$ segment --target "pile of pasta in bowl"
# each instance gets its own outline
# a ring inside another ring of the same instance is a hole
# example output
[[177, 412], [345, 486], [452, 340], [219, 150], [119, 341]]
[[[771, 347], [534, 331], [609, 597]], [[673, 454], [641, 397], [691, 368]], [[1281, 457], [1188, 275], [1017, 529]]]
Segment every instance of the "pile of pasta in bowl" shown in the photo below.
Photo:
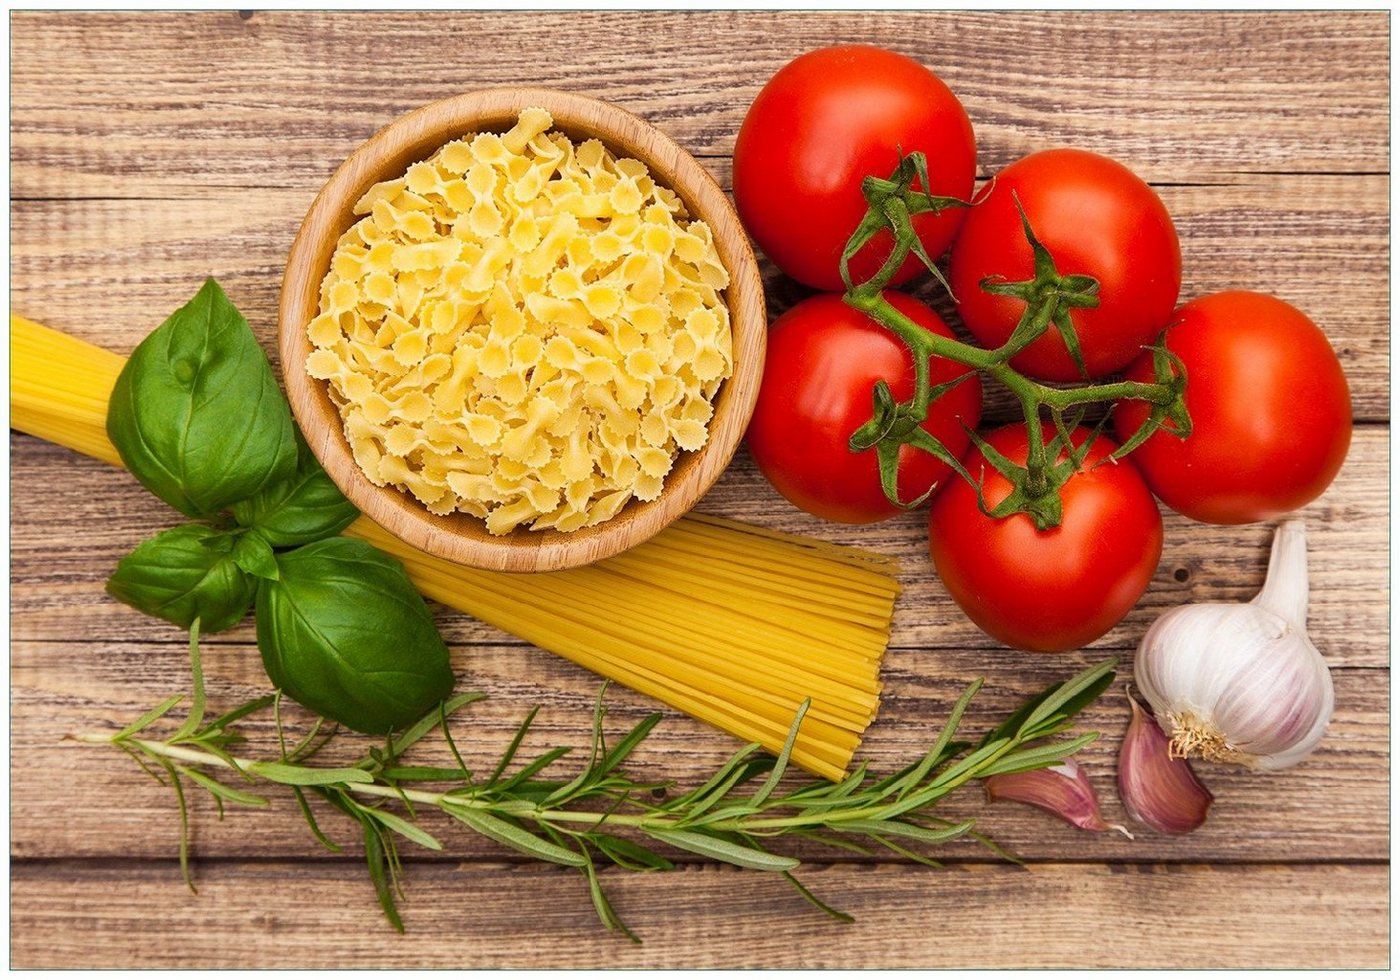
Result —
[[472, 513], [496, 536], [521, 528], [573, 531], [610, 520], [632, 499], [655, 500], [678, 455], [705, 445], [716, 392], [733, 371], [733, 337], [723, 291], [730, 281], [706, 223], [690, 219], [679, 196], [653, 179], [641, 161], [616, 157], [597, 139], [575, 143], [555, 130], [549, 112], [532, 107], [505, 133], [478, 132], [450, 142], [398, 178], [376, 184], [354, 206], [360, 219], [341, 236], [320, 289], [320, 311], [306, 328], [313, 348], [305, 363], [309, 376], [327, 382], [355, 461], [370, 482], [409, 492], [433, 514]]

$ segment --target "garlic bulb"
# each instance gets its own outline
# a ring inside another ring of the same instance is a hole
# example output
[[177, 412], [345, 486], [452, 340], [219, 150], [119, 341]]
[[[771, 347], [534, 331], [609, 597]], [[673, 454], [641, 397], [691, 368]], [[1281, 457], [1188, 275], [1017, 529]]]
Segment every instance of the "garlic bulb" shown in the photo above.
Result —
[[1209, 760], [1241, 764], [1252, 769], [1277, 770], [1294, 765], [1312, 752], [1322, 737], [1333, 711], [1333, 688], [1327, 665], [1305, 631], [1308, 592], [1304, 524], [1294, 519], [1276, 529], [1265, 586], [1250, 603], [1204, 603], [1178, 607], [1159, 618], [1148, 631], [1135, 655], [1135, 681], [1161, 724], [1170, 733], [1172, 753], [1186, 758], [1195, 753]]

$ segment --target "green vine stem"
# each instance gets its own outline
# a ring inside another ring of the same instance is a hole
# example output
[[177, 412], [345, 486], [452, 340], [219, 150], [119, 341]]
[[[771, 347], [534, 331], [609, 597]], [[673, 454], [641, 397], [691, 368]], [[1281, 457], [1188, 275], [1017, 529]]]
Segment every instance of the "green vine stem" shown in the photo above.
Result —
[[[972, 205], [955, 199], [934, 197], [916, 189], [915, 183], [929, 187], [926, 159], [918, 152], [903, 157], [890, 179], [867, 177], [863, 184], [868, 212], [850, 239], [840, 262], [846, 287], [844, 300], [892, 332], [910, 348], [915, 368], [915, 391], [908, 401], [896, 404], [883, 381], [874, 387], [872, 418], [850, 437], [851, 451], [877, 451], [885, 494], [896, 505], [910, 509], [924, 500], [901, 501], [897, 487], [898, 448], [908, 444], [939, 457], [978, 490], [983, 511], [996, 518], [1023, 511], [1043, 530], [1059, 525], [1058, 490], [1077, 466], [1084, 447], [1075, 448], [1069, 433], [1082, 421], [1087, 406], [1126, 399], [1146, 401], [1153, 407], [1143, 425], [1108, 458], [1113, 461], [1124, 457], [1164, 425], [1184, 439], [1192, 426], [1184, 404], [1185, 366], [1161, 344], [1155, 345], [1153, 382], [1118, 380], [1064, 389], [1026, 378], [1008, 362], [1049, 330], [1056, 329], [1083, 374], [1083, 362], [1070, 310], [1097, 307], [1099, 283], [1091, 275], [1059, 273], [1050, 252], [1037, 238], [1018, 199], [1016, 203], [1035, 262], [1035, 277], [1020, 283], [987, 276], [980, 284], [985, 291], [1023, 299], [1027, 308], [1005, 344], [991, 351], [931, 332], [897, 311], [882, 295], [912, 250], [951, 295], [946, 279], [924, 249], [912, 224], [913, 215]], [[992, 509], [981, 497], [981, 484], [949, 450], [920, 427], [934, 401], [974, 372], [981, 372], [1007, 388], [1017, 399], [1028, 431], [1028, 454], [1025, 466], [988, 458], [1016, 487], [1011, 498]], [[890, 230], [895, 243], [888, 257], [871, 278], [859, 285], [851, 281], [848, 261], [881, 230]], [[937, 356], [970, 368], [969, 373], [941, 386], [931, 385], [929, 362]], [[1058, 456], [1067, 452], [1073, 465], [1066, 470]], [[1055, 433], [1048, 440], [1044, 429], [1047, 420]]]

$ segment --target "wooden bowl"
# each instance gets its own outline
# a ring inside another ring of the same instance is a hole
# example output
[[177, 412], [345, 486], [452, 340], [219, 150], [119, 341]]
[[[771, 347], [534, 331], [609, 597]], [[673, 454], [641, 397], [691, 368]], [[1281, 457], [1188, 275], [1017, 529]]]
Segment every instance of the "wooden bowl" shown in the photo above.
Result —
[[[712, 485], [733, 458], [752, 414], [762, 373], [766, 336], [766, 316], [761, 281], [753, 251], [730, 203], [711, 175], [685, 150], [642, 119], [603, 101], [548, 89], [503, 87], [467, 93], [425, 106], [391, 123], [358, 148], [337, 170], [312, 203], [291, 248], [279, 304], [279, 348], [284, 379], [292, 409], [310, 447], [337, 486], [366, 515], [415, 548], [459, 563], [500, 571], [548, 571], [584, 565], [618, 553], [654, 535], [692, 507]], [[372, 184], [397, 177], [451, 140], [473, 132], [509, 130], [523, 107], [541, 106], [553, 115], [554, 127], [576, 141], [596, 137], [616, 154], [644, 161], [656, 180], [679, 194], [691, 216], [709, 223], [719, 256], [732, 278], [725, 293], [733, 330], [733, 373], [716, 394], [707, 443], [698, 451], [680, 453], [658, 498], [648, 503], [633, 499], [612, 520], [573, 532], [517, 530], [502, 536], [489, 535], [482, 520], [464, 513], [436, 517], [407, 492], [370, 483], [355, 462], [326, 384], [309, 377], [304, 367], [312, 346], [305, 330], [319, 309], [319, 290], [340, 235], [357, 220], [351, 207]]]

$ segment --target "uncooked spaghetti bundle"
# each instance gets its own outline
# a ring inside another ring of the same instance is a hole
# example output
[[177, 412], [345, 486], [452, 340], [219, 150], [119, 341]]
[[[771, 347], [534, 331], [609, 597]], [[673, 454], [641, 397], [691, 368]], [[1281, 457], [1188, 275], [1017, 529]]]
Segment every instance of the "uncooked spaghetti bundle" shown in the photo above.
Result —
[[[581, 568], [534, 574], [497, 573], [459, 565], [415, 550], [363, 516], [347, 530], [401, 560], [418, 589], [425, 595], [744, 739], [778, 751], [802, 700], [812, 701], [791, 756], [795, 764], [830, 779], [841, 776], [878, 707], [880, 662], [887, 646], [897, 586], [895, 561], [877, 554], [704, 515], [689, 515], [646, 542], [618, 556]], [[107, 400], [125, 358], [12, 314], [11, 319], [11, 423], [14, 428], [117, 465], [120, 460], [105, 431]]]

